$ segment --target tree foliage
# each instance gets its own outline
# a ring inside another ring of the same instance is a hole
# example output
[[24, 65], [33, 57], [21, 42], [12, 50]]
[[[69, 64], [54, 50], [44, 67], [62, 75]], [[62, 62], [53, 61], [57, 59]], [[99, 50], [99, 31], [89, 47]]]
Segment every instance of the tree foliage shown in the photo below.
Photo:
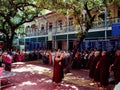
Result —
[[35, 17], [37, 17], [40, 12], [36, 6], [36, 2], [35, 4], [34, 0], [0, 0], [0, 31], [6, 38], [5, 37], [6, 48], [12, 48], [12, 44], [14, 37], [15, 33], [16, 35], [16, 30], [22, 25], [27, 22], [33, 21]]

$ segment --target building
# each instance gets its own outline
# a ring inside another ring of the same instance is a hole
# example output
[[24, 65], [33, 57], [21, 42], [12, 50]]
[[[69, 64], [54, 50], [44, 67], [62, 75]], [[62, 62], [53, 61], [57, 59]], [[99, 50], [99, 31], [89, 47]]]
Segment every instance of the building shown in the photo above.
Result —
[[[78, 41], [78, 39], [76, 35], [78, 32], [78, 30], [74, 27], [73, 22], [73, 17], [71, 16], [65, 16], [58, 14], [54, 12], [51, 12], [45, 15], [47, 16], [44, 18], [41, 16], [37, 17], [34, 21], [30, 23], [26, 23], [25, 26], [25, 32], [27, 35], [25, 38], [25, 49], [27, 49], [31, 50], [39, 48], [52, 49], [52, 48], [57, 49], [73, 49], [76, 44]], [[120, 25], [120, 8], [114, 5], [112, 5], [107, 9], [111, 10], [111, 17], [107, 18], [105, 10], [103, 14], [104, 21], [102, 22], [98, 22], [100, 21], [95, 22], [93, 26], [89, 31], [85, 39], [80, 47], [80, 49], [88, 49], [96, 47], [99, 49], [102, 49], [109, 50], [113, 48], [119, 48], [120, 50], [120, 45], [119, 34], [116, 38], [116, 35], [113, 36], [112, 34], [113, 30], [111, 29], [115, 27], [112, 27], [113, 24], [117, 24], [118, 28]], [[113, 26], [117, 27], [115, 25]], [[111, 8], [113, 9], [110, 9]], [[119, 28], [118, 29], [119, 31]]]

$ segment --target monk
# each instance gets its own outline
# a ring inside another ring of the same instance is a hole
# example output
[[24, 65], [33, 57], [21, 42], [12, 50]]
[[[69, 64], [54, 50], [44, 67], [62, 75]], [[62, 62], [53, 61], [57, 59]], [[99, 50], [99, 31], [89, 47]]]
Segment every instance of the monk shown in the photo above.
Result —
[[64, 57], [64, 53], [59, 54], [61, 53], [56, 53], [54, 60], [54, 64], [53, 73], [53, 83], [55, 86], [59, 86], [58, 85], [62, 80], [64, 78], [63, 69], [63, 64], [62, 63], [64, 58], [62, 57]]
[[102, 51], [101, 58], [100, 59], [100, 63], [99, 61], [98, 65], [100, 68], [100, 83], [102, 87], [103, 90], [108, 90], [108, 87], [107, 89], [109, 82], [108, 84], [109, 74], [110, 61], [106, 53], [106, 51]]
[[119, 88], [120, 82], [120, 50], [117, 50], [116, 52], [116, 56], [114, 62], [111, 66], [111, 70], [109, 70], [114, 72], [115, 83], [115, 87], [114, 90], [118, 90], [116, 89], [118, 85]]
[[96, 51], [95, 54], [95, 56], [93, 62], [93, 66], [92, 75], [95, 75], [93, 77], [95, 84], [94, 82], [95, 86], [99, 87], [97, 86], [99, 86], [100, 78], [99, 79], [100, 75], [100, 68], [98, 67], [96, 67], [98, 62], [99, 62], [101, 56], [100, 55], [100, 51]]

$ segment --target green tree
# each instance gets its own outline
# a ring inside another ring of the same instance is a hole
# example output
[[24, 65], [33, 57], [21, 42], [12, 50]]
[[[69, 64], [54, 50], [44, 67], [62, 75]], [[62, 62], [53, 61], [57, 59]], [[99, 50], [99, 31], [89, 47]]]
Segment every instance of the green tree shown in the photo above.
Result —
[[0, 0], [0, 31], [3, 35], [5, 39], [4, 40], [5, 44], [5, 48], [11, 49], [12, 47], [13, 40], [15, 35], [16, 35], [16, 31], [19, 27], [20, 29], [20, 26], [27, 22], [30, 22], [34, 20], [34, 18], [38, 16], [39, 13], [40, 15], [40, 10], [38, 10], [38, 9], [35, 2], [33, 1], [35, 0]]
[[[96, 20], [96, 17], [98, 17], [97, 21], [98, 20], [102, 20], [102, 18], [98, 16], [102, 15], [101, 14], [101, 10], [104, 10], [104, 7], [106, 7], [110, 5], [112, 1], [113, 2], [116, 2], [120, 0], [43, 0], [41, 1], [37, 0], [38, 2], [39, 7], [45, 7], [43, 8], [47, 9], [51, 11], [54, 11], [61, 14], [68, 15], [72, 15], [74, 18], [74, 22], [75, 28], [76, 26], [79, 31], [78, 35], [79, 39], [79, 44], [78, 42], [77, 48], [79, 47], [82, 41], [83, 41], [86, 36], [86, 35], [91, 28], [92, 28], [93, 24]], [[84, 16], [86, 17], [83, 17]]]

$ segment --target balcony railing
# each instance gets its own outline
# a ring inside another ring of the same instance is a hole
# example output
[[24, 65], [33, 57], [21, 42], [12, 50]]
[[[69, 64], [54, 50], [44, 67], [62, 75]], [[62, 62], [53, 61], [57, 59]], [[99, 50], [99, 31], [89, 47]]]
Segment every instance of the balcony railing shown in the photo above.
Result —
[[[120, 22], [120, 18], [114, 18], [112, 19], [107, 19], [106, 24], [107, 22], [107, 26], [105, 27], [111, 27], [113, 23], [117, 23]], [[105, 26], [105, 21], [101, 22], [94, 22], [92, 29], [99, 28], [104, 28]]]
[[[46, 29], [38, 30], [40, 29], [33, 29], [31, 28], [27, 31], [30, 31], [26, 33], [28, 37], [31, 36], [35, 36], [44, 35], [48, 35], [49, 28], [48, 30]], [[67, 33], [67, 27], [65, 26], [59, 28], [57, 27], [53, 27], [51, 31], [52, 31], [53, 35], [54, 34]], [[68, 33], [69, 32], [74, 32], [75, 30], [73, 26], [68, 26]]]
[[[57, 34], [71, 32], [76, 32], [76, 31], [73, 25], [70, 26], [66, 27], [68, 26], [57, 27], [53, 27], [51, 30], [53, 34]], [[30, 32], [27, 32], [27, 36], [29, 37], [30, 36], [37, 36], [44, 35], [48, 35], [48, 33], [49, 29], [41, 29], [43, 30], [39, 29], [35, 28], [35, 29], [30, 28], [28, 31]], [[93, 25], [92, 29], [105, 28], [105, 24], [104, 20], [103, 22], [94, 22]], [[107, 19], [106, 23], [107, 21], [107, 26], [106, 27], [112, 27], [110, 26], [114, 23], [116, 23], [120, 22], [120, 18], [114, 18], [112, 19]], [[68, 30], [67, 31], [67, 29], [68, 29]]]

